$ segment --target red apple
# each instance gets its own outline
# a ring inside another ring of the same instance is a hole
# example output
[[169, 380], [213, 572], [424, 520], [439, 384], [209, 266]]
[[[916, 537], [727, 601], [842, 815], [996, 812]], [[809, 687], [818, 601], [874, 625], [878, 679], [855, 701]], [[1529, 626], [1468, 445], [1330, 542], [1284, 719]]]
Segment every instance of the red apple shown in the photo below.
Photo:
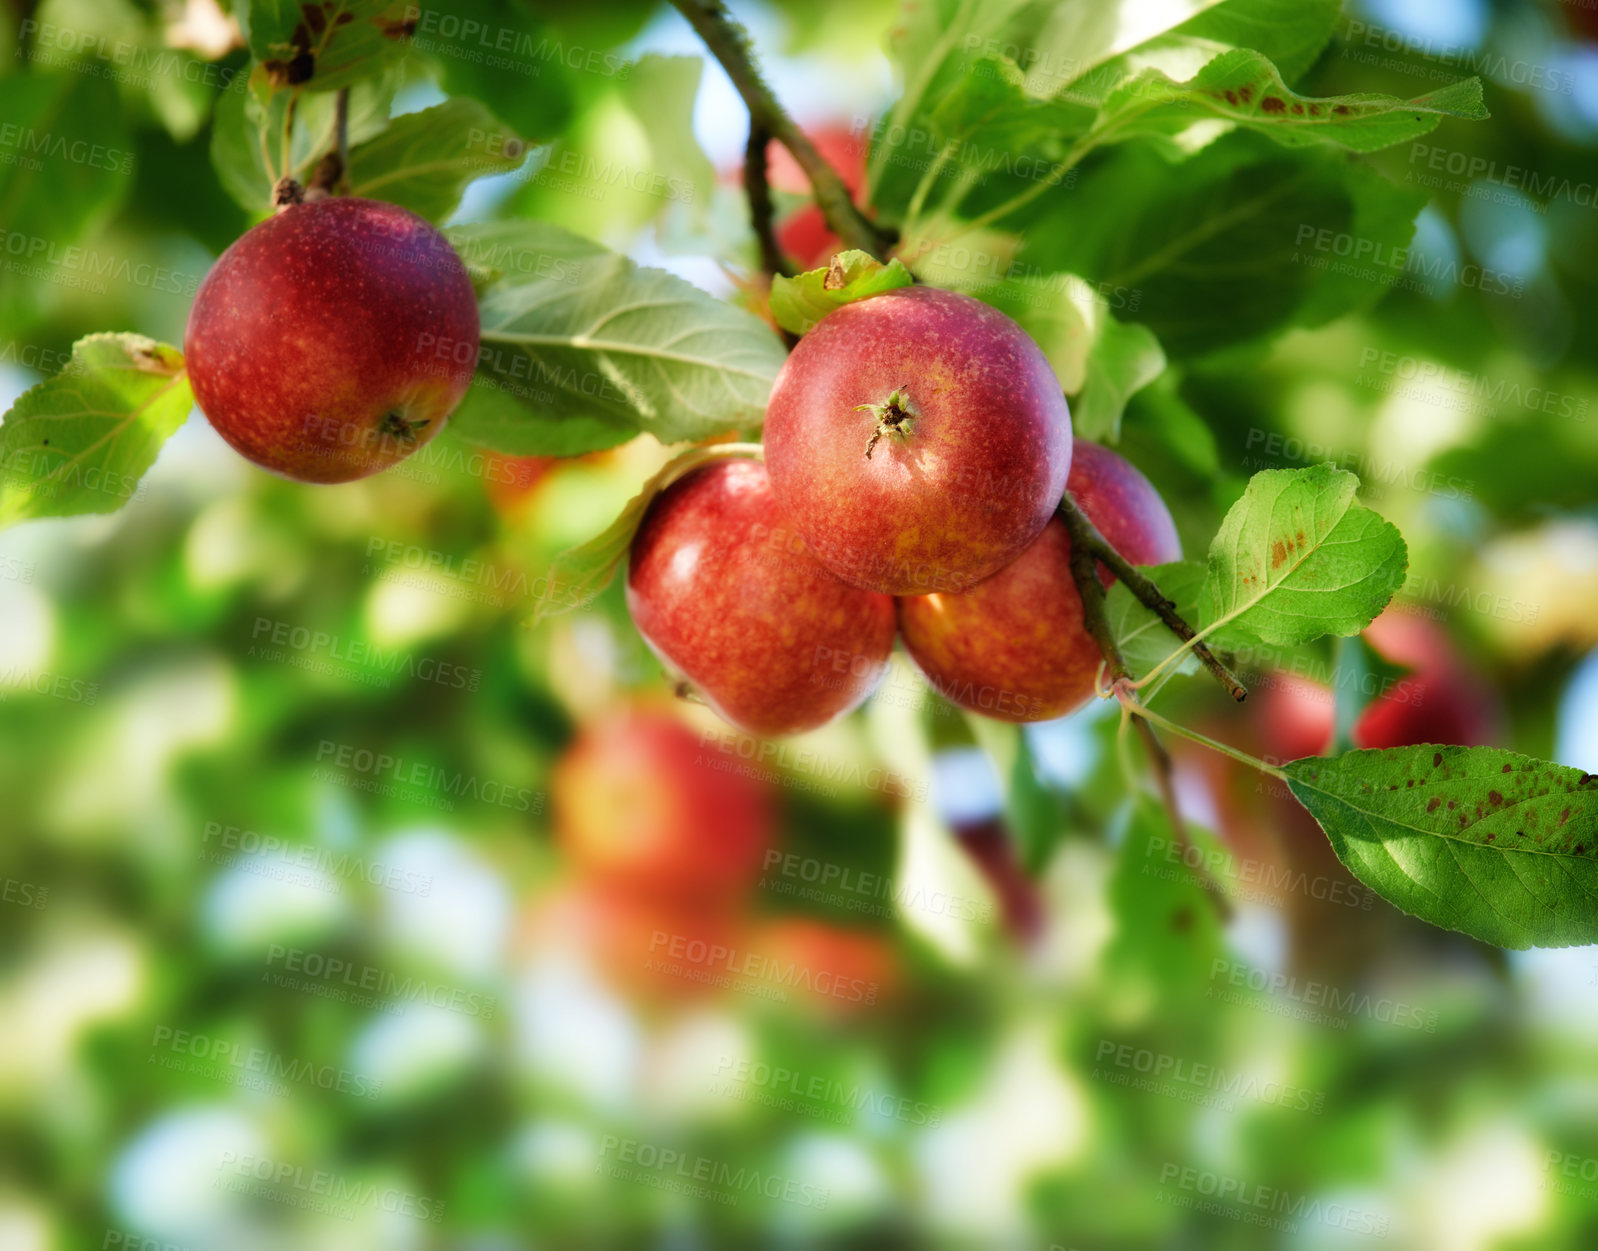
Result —
[[687, 680], [724, 720], [755, 735], [784, 735], [812, 729], [858, 706], [869, 694], [886, 667], [895, 631], [891, 598], [844, 584], [813, 559], [778, 511], [765, 468], [756, 461], [728, 461], [700, 469], [664, 491], [651, 505], [632, 545], [626, 600], [640, 633], [666, 665]]
[[432, 438], [466, 393], [478, 357], [479, 323], [474, 291], [463, 264], [443, 235], [421, 217], [390, 203], [335, 197], [288, 207], [250, 230], [226, 250], [199, 288], [188, 321], [184, 349], [197, 403], [223, 439], [256, 464], [298, 481], [329, 483], [358, 479], [392, 466]]
[[555, 839], [578, 870], [589, 880], [658, 900], [702, 904], [742, 897], [757, 876], [773, 831], [773, 801], [769, 786], [740, 769], [741, 761], [662, 713], [636, 712], [588, 726], [556, 766], [552, 779]]
[[972, 297], [915, 285], [835, 309], [802, 338], [778, 374], [768, 405], [765, 432], [767, 466], [779, 508], [816, 557], [852, 585], [897, 595], [966, 589], [1013, 561], [1039, 535], [1060, 500], [1071, 464], [1071, 422], [1060, 385], [1043, 353], [1014, 321]]
[[[898, 602], [899, 626], [907, 648], [934, 688], [957, 705], [1000, 719], [1020, 722], [1052, 719], [1073, 711], [1090, 697], [1102, 655], [1084, 627], [1082, 606], [1070, 572], [1071, 545], [1064, 523], [1056, 517], [1014, 562], [968, 591], [901, 598]], [[1153, 485], [1117, 453], [1077, 439], [1067, 487], [1080, 508], [1129, 562], [1140, 565], [1167, 563], [1181, 558], [1180, 542], [1171, 515]], [[1100, 578], [1112, 580], [1101, 566]]]
[[1365, 640], [1386, 659], [1413, 669], [1412, 675], [1370, 702], [1355, 725], [1352, 736], [1356, 747], [1385, 748], [1427, 743], [1468, 746], [1490, 745], [1499, 739], [1500, 703], [1491, 686], [1468, 666], [1447, 635], [1435, 622], [1390, 607], [1364, 631]]
[[[1498, 740], [1499, 705], [1492, 687], [1470, 669], [1445, 632], [1433, 622], [1390, 606], [1363, 632], [1366, 642], [1386, 659], [1411, 672], [1368, 692], [1369, 698], [1350, 735], [1358, 748], [1390, 748], [1428, 743], [1469, 746], [1490, 744]], [[1324, 754], [1331, 749], [1335, 722], [1335, 693], [1328, 685], [1291, 674], [1274, 673], [1254, 684], [1250, 699], [1265, 751], [1279, 761]]]
[[1260, 731], [1264, 750], [1275, 763], [1326, 754], [1331, 746], [1336, 720], [1336, 696], [1331, 688], [1307, 678], [1283, 672], [1261, 674], [1260, 680], [1250, 684], [1248, 702]]

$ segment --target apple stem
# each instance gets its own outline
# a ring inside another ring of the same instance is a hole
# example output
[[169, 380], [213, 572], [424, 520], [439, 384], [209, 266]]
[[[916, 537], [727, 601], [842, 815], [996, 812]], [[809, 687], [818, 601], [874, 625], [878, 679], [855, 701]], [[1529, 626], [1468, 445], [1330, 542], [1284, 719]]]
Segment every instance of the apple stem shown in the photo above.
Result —
[[872, 413], [876, 422], [874, 431], [866, 447], [865, 458], [870, 460], [875, 447], [884, 436], [893, 435], [903, 438], [910, 434], [917, 411], [908, 393], [908, 384], [901, 384], [880, 404], [863, 404], [855, 406], [855, 411], [866, 411]]
[[301, 204], [305, 198], [304, 188], [292, 177], [284, 176], [274, 185], [273, 196], [274, 212], [281, 212], [291, 207]]
[[1151, 580], [1121, 555], [1085, 515], [1067, 492], [1057, 510], [1071, 534], [1074, 549], [1079, 546], [1086, 548], [1129, 588], [1134, 596], [1158, 616], [1161, 621], [1187, 645], [1236, 702], [1244, 702], [1248, 690], [1198, 637], [1197, 632], [1177, 613], [1175, 603], [1167, 598]]
[[722, 0], [672, 0], [729, 76], [744, 101], [753, 123], [786, 147], [809, 179], [816, 201], [831, 228], [848, 249], [859, 249], [881, 259], [893, 237], [880, 229], [858, 209], [841, 178], [789, 116], [759, 72], [748, 32], [730, 16]]
[[[1111, 629], [1105, 610], [1106, 590], [1098, 575], [1099, 548], [1113, 550], [1067, 493], [1059, 509], [1071, 539], [1070, 570], [1082, 605], [1084, 625], [1100, 649], [1111, 680], [1111, 690], [1126, 711], [1137, 714], [1142, 706], [1129, 688], [1133, 680]], [[1231, 919], [1232, 908], [1222, 888], [1204, 866], [1202, 857], [1186, 855], [1190, 842], [1174, 786], [1172, 760], [1146, 717], [1133, 714], [1132, 725], [1142, 741], [1176, 842], [1223, 923]]]

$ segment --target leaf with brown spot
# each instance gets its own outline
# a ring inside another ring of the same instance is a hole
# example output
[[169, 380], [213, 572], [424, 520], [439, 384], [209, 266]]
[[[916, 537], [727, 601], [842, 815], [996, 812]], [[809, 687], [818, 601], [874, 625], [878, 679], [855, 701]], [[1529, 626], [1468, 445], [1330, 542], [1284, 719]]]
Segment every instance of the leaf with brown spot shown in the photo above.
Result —
[[[1293, 761], [1283, 768], [1290, 788], [1324, 828], [1339, 858], [1362, 882], [1405, 911], [1431, 923], [1504, 947], [1566, 946], [1598, 943], [1598, 856], [1591, 854], [1598, 827], [1598, 794], [1582, 788], [1580, 771], [1496, 748], [1418, 746]], [[1534, 815], [1557, 810], [1566, 818], [1555, 835], [1526, 835]], [[1386, 789], [1387, 780], [1412, 775], [1418, 779], [1415, 788]]]
[[[1237, 48], [1214, 57], [1191, 79], [1180, 83], [1157, 69], [1145, 69], [1106, 95], [1090, 132], [1104, 136], [1102, 142], [1119, 142], [1146, 135], [1177, 133], [1203, 117], [1217, 117], [1241, 127], [1259, 131], [1284, 146], [1332, 145], [1359, 152], [1371, 152], [1415, 139], [1432, 131], [1445, 116], [1477, 121], [1487, 117], [1479, 79], [1457, 81], [1411, 101], [1369, 92], [1313, 101], [1288, 90], [1275, 65], [1257, 50]], [[1255, 88], [1261, 93], [1257, 107], [1249, 101]]]
[[1242, 497], [1228, 513], [1209, 551], [1209, 574], [1199, 604], [1201, 631], [1223, 646], [1249, 641], [1292, 646], [1327, 634], [1354, 635], [1378, 615], [1404, 580], [1408, 554], [1397, 528], [1354, 500], [1358, 478], [1327, 463], [1300, 470], [1268, 470], [1255, 475]]

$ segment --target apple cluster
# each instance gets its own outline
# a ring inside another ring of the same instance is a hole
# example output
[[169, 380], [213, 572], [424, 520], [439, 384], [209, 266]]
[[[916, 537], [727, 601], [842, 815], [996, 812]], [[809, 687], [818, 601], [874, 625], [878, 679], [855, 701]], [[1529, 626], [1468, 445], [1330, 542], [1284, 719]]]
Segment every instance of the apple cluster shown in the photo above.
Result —
[[724, 461], [696, 470], [655, 497], [633, 542], [626, 590], [632, 618], [654, 652], [726, 721], [753, 734], [784, 735], [815, 728], [861, 704], [884, 673], [897, 635], [936, 691], [962, 707], [1013, 722], [1062, 717], [1089, 699], [1100, 659], [1069, 569], [1071, 542], [1056, 510], [1065, 490], [1123, 556], [1136, 565], [1180, 559], [1180, 544], [1171, 514], [1149, 481], [1117, 453], [1074, 437], [1067, 403], [1047, 357], [1014, 321], [971, 296], [915, 285], [843, 306], [824, 317], [796, 346], [775, 381], [766, 414], [763, 461]]

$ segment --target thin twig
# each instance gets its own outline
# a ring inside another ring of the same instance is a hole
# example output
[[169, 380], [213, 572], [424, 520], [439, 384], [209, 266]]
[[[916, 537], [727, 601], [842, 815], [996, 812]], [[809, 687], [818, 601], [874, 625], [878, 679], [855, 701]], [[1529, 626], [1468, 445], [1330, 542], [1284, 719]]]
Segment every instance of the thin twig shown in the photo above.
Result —
[[[750, 209], [751, 224], [758, 243], [762, 268], [768, 281], [779, 275], [790, 276], [797, 271], [783, 255], [774, 233], [773, 222], [774, 211], [768, 177], [768, 147], [772, 136], [752, 117], [746, 149], [743, 171], [743, 181]], [[779, 326], [778, 332], [790, 350], [798, 343], [798, 336]]]
[[308, 189], [312, 194], [311, 198], [320, 198], [333, 194], [349, 194], [348, 123], [349, 88], [342, 88], [336, 95], [333, 146], [321, 159], [309, 182]]
[[731, 78], [746, 105], [753, 124], [789, 149], [811, 183], [813, 194], [831, 229], [847, 248], [863, 250], [881, 259], [891, 239], [859, 211], [842, 179], [792, 120], [761, 76], [747, 32], [730, 16], [721, 0], [672, 0]]
[[743, 181], [750, 208], [751, 222], [760, 250], [762, 267], [768, 276], [783, 275], [791, 276], [795, 271], [782, 254], [773, 230], [773, 206], [768, 179], [767, 151], [771, 135], [757, 120], [751, 120], [743, 170]]
[[1161, 593], [1157, 586], [1119, 553], [1076, 505], [1067, 492], [1057, 510], [1073, 536], [1073, 545], [1079, 532], [1082, 536], [1082, 543], [1118, 578], [1123, 582], [1137, 599], [1153, 611], [1165, 625], [1185, 643], [1191, 643], [1193, 653], [1217, 679], [1235, 701], [1242, 702], [1247, 696], [1246, 687], [1219, 660], [1204, 642], [1194, 642], [1197, 632], [1177, 613], [1175, 604]]
[[[1070, 535], [1070, 571], [1083, 608], [1083, 624], [1100, 649], [1113, 687], [1132, 679], [1105, 612], [1106, 592], [1097, 570], [1098, 546], [1109, 547], [1084, 513], [1067, 498], [1059, 511]], [[1174, 788], [1172, 760], [1147, 719], [1134, 715], [1132, 720], [1148, 754], [1162, 802], [1166, 809], [1175, 841], [1223, 923], [1231, 919], [1232, 909], [1223, 889], [1203, 865], [1186, 854], [1191, 844]], [[1122, 696], [1123, 704], [1134, 696]]]

